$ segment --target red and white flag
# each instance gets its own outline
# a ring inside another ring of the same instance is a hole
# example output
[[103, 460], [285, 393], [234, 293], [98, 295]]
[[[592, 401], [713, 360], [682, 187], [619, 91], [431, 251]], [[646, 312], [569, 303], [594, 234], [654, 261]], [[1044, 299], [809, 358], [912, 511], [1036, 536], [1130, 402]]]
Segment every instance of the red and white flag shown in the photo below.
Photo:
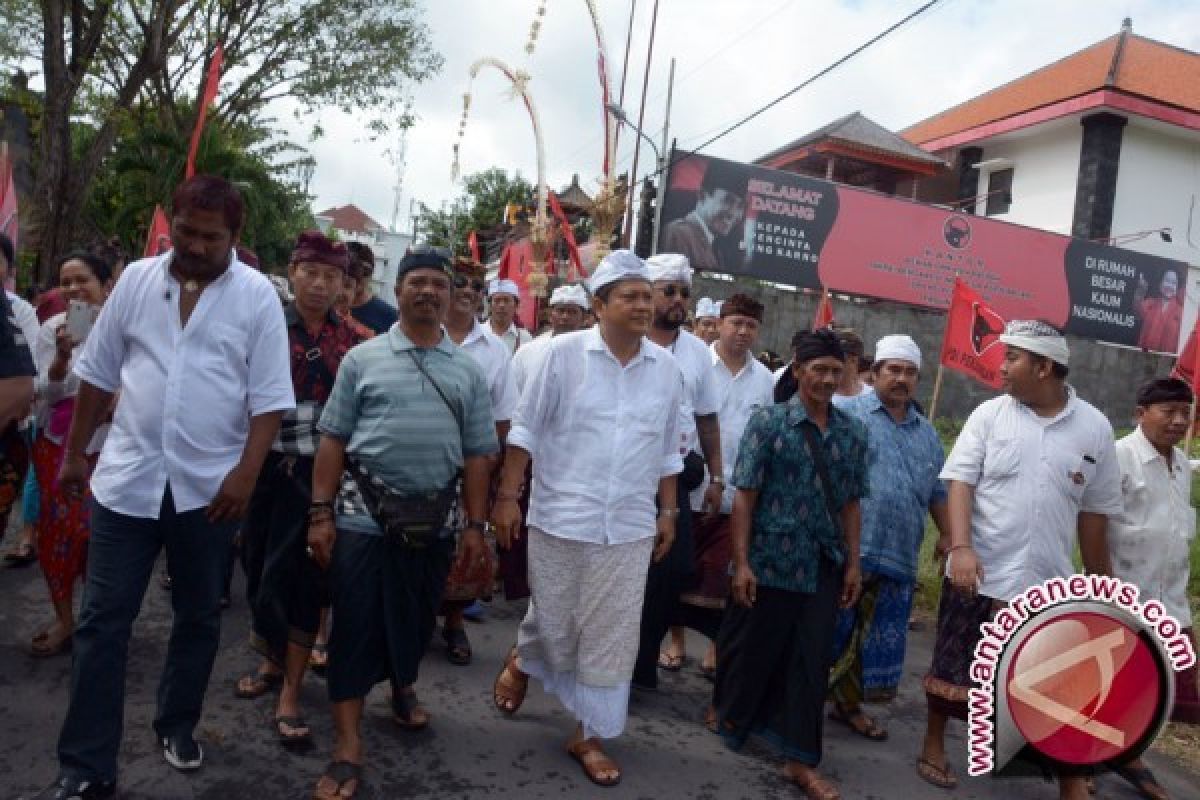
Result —
[[219, 88], [220, 76], [223, 63], [223, 46], [218, 43], [207, 70], [200, 106], [198, 110], [196, 124], [193, 131], [189, 148], [185, 172], [185, 178], [191, 178], [195, 173], [195, 161], [208, 109], [216, 97]]
[[169, 220], [161, 207], [156, 205], [152, 219], [143, 256], [145, 258], [155, 257], [172, 249], [170, 234]]
[[823, 288], [820, 300], [815, 313], [811, 331], [816, 331], [831, 327], [833, 326], [835, 321], [831, 298], [828, 289]]
[[956, 278], [940, 359], [942, 365], [968, 375], [990, 388], [1001, 388], [1002, 382], [999, 370], [1005, 356], [1005, 348], [999, 339], [1005, 328], [1005, 320], [985, 303], [980, 296], [960, 279]]

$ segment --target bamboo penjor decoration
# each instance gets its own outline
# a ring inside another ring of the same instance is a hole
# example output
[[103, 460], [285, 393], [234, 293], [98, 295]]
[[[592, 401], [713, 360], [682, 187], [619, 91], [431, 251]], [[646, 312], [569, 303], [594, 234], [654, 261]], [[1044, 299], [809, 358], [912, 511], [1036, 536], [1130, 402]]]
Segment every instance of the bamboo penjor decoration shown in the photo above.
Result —
[[549, 249], [549, 225], [546, 212], [546, 196], [544, 143], [537, 112], [527, 85], [531, 77], [526, 73], [513, 69], [497, 58], [485, 57], [478, 60], [470, 66], [468, 91], [463, 97], [463, 109], [458, 136], [459, 141], [453, 146], [454, 158], [452, 169], [452, 179], [457, 180], [459, 176], [459, 155], [461, 142], [464, 135], [471, 102], [470, 86], [483, 68], [492, 67], [505, 76], [511, 84], [513, 95], [519, 95], [522, 99], [531, 121], [534, 136], [536, 156], [536, 211], [530, 234], [534, 260], [533, 269], [527, 280], [527, 284], [534, 297], [545, 298], [548, 284], [546, 268]]

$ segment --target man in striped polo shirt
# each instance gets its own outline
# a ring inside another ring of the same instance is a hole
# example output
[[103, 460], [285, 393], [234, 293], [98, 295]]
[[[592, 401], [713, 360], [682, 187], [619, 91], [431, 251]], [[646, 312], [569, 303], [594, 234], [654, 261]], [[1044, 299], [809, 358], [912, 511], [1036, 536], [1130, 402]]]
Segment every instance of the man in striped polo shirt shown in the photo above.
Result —
[[[363, 496], [441, 491], [462, 480], [461, 506], [466, 518], [457, 557], [466, 560], [482, 559], [490, 456], [499, 452], [488, 388], [479, 364], [445, 335], [440, 322], [452, 296], [448, 259], [436, 252], [422, 251], [408, 254], [399, 266], [396, 289], [399, 320], [388, 332], [356, 347], [344, 357], [318, 427], [323, 435], [316, 457], [308, 537], [314, 560], [329, 567], [334, 619], [327, 680], [337, 734], [332, 762], [316, 786], [316, 798], [354, 796], [361, 781], [363, 746], [359, 730], [364, 698], [378, 681], [391, 679], [395, 722], [405, 728], [422, 727], [428, 716], [418, 709], [413, 689], [419, 661], [430, 639], [463, 515], [455, 506], [448, 509], [439, 535], [420, 540], [409, 538], [402, 526], [394, 525], [384, 534]], [[356, 482], [341, 481], [347, 466]]]

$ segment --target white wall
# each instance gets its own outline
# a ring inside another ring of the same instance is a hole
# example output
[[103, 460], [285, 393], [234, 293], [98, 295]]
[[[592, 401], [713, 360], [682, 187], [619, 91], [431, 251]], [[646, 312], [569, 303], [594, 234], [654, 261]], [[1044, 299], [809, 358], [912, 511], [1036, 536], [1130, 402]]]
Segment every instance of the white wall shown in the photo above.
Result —
[[[1007, 213], [992, 216], [997, 219], [1069, 235], [1073, 214], [1083, 127], [1072, 118], [1036, 131], [1022, 131], [1007, 137], [973, 143], [983, 149], [982, 161], [1000, 158], [1013, 162], [1012, 205]], [[989, 171], [981, 170], [977, 191], [980, 196], [987, 192]], [[977, 214], [984, 215], [986, 200], [979, 200]]]

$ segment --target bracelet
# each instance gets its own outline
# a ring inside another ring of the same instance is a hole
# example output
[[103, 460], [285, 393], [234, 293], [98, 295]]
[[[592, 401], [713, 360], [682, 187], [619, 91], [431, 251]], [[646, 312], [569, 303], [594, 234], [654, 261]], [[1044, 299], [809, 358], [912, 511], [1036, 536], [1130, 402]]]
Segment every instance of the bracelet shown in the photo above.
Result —
[[970, 548], [973, 546], [969, 544], [959, 544], [961, 545], [956, 545], [949, 548], [946, 552], [948, 554], [958, 549], [966, 548]]
[[314, 510], [327, 509], [331, 511], [334, 510], [334, 502], [330, 500], [325, 501], [312, 501], [308, 510], [311, 514]]
[[679, 508], [672, 508], [670, 509], [664, 508], [659, 510], [658, 515], [661, 518], [666, 518], [673, 519], [679, 516], [680, 510]]
[[710, 478], [710, 484], [724, 486], [725, 482], [722, 476], [715, 475]]

